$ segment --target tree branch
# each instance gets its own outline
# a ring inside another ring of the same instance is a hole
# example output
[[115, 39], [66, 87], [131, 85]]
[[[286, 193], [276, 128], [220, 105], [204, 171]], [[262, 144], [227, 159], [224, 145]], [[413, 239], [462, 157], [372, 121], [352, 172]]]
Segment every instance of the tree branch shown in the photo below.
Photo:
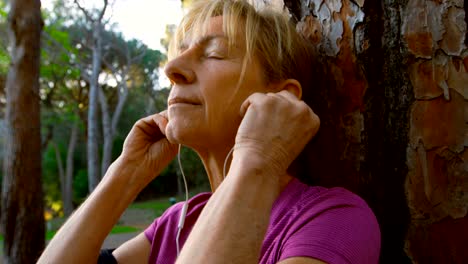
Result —
[[[102, 21], [103, 17], [105, 14], [108, 4], [108, 0], [104, 0], [104, 5], [98, 17], [97, 21]], [[74, 0], [76, 1], [78, 0]]]
[[[83, 13], [88, 20], [94, 23], [95, 21], [85, 8], [83, 8], [80, 4], [78, 0], [74, 0], [74, 2], [77, 6]], [[107, 2], [107, 0], [104, 1]]]

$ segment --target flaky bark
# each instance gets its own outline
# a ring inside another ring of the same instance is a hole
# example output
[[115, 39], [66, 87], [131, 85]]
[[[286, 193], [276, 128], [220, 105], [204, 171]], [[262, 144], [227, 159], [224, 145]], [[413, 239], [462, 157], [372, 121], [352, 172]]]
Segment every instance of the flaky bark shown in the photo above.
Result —
[[2, 196], [2, 231], [4, 235], [3, 263], [35, 263], [45, 245], [45, 232], [43, 210], [43, 194], [41, 180], [41, 147], [40, 124], [39, 74], [40, 56], [40, 40], [43, 23], [40, 11], [40, 1], [18, 0], [10, 1], [11, 7], [8, 20], [9, 34], [11, 46], [11, 62], [6, 85], [6, 124], [4, 170]]
[[336, 82], [336, 87], [331, 86], [324, 88], [314, 87], [318, 99], [312, 107], [322, 119], [321, 128], [308, 154], [309, 180], [315, 184], [330, 186], [344, 186], [362, 196], [373, 209], [380, 223], [382, 235], [381, 263], [465, 263], [468, 259], [466, 248], [468, 241], [468, 163], [466, 114], [468, 93], [467, 1], [385, 0], [381, 1], [359, 0], [258, 0], [278, 5], [281, 1], [289, 9], [291, 16], [297, 23], [297, 28], [310, 42], [319, 47], [328, 64], [327, 68]]

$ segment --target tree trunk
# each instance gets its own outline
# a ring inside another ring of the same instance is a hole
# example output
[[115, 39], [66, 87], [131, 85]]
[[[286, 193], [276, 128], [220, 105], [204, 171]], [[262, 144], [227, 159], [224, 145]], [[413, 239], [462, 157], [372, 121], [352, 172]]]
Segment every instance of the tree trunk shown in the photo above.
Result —
[[93, 29], [94, 27], [93, 36], [93, 41], [94, 41], [92, 49], [92, 73], [90, 85], [89, 101], [88, 120], [87, 154], [88, 162], [88, 186], [89, 192], [92, 192], [99, 182], [100, 179], [99, 174], [98, 140], [98, 118], [97, 113], [99, 90], [98, 78], [101, 71], [102, 47], [102, 25], [100, 20], [93, 23]]
[[41, 147], [40, 124], [39, 74], [40, 60], [40, 40], [43, 23], [40, 11], [40, 0], [11, 0], [8, 22], [11, 53], [11, 62], [6, 85], [6, 126], [4, 168], [2, 195], [2, 232], [4, 236], [3, 257], [3, 263], [35, 263], [44, 248], [45, 242], [45, 233], [43, 195], [41, 180]]
[[319, 100], [312, 106], [318, 113], [322, 121], [320, 130], [308, 154], [310, 182], [327, 186], [343, 186], [361, 195], [373, 209], [379, 221], [382, 234], [381, 263], [468, 263], [468, 223], [468, 160], [466, 124], [468, 69], [466, 1], [384, 0], [380, 1], [350, 0], [258, 0], [277, 4], [284, 3], [297, 23], [297, 29], [312, 43], [319, 46], [327, 60], [329, 73], [335, 78], [336, 86], [316, 91]]
[[[119, 89], [118, 94], [118, 102], [116, 107], [112, 116], [112, 120], [110, 120], [108, 105], [105, 98], [103, 93], [103, 101], [101, 104], [101, 108], [103, 112], [103, 133], [104, 140], [103, 157], [101, 167], [101, 171], [103, 177], [106, 172], [112, 161], [112, 155], [113, 143], [116, 133], [118, 123], [120, 119], [121, 114], [128, 95], [128, 88], [123, 79], [117, 89]], [[106, 114], [104, 114], [105, 110]]]
[[57, 145], [54, 141], [49, 142], [51, 143], [55, 151], [56, 157], [57, 167], [59, 176], [60, 186], [61, 195], [62, 201], [65, 201], [65, 172], [63, 166], [63, 162], [62, 160], [60, 151]]
[[62, 194], [63, 199], [64, 213], [66, 217], [70, 216], [73, 211], [73, 202], [72, 204], [73, 196], [73, 189], [72, 187], [73, 183], [74, 161], [74, 153], [78, 137], [79, 127], [78, 122], [78, 118], [74, 123], [71, 132], [67, 153], [66, 164], [65, 180], [64, 189], [62, 190], [63, 196]]
[[104, 176], [111, 162], [112, 148], [113, 141], [114, 135], [112, 128], [111, 120], [109, 110], [109, 106], [108, 106], [106, 97], [101, 88], [99, 90], [99, 100], [101, 108], [102, 122], [103, 139], [104, 143], [102, 155], [101, 168], [101, 175]]

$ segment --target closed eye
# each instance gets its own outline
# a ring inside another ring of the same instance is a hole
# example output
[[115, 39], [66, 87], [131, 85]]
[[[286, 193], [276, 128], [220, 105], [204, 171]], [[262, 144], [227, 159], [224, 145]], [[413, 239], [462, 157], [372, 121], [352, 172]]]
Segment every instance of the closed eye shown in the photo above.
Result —
[[225, 59], [225, 56], [217, 53], [208, 53], [204, 55], [207, 58], [211, 59], [215, 59], [220, 60]]

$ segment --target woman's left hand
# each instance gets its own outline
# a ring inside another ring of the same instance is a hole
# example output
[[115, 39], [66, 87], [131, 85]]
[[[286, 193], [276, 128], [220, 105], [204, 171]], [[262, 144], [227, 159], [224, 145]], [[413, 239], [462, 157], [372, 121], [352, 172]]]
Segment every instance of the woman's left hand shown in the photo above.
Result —
[[255, 166], [268, 169], [269, 168], [273, 169], [272, 173], [277, 173], [284, 174], [291, 163], [299, 154], [312, 137], [316, 134], [320, 126], [320, 122], [319, 118], [308, 105], [286, 90], [283, 90], [277, 93], [255, 93], [248, 97], [241, 106], [241, 114], [243, 118], [238, 130], [235, 142], [235, 147], [234, 154], [238, 159], [240, 155], [245, 157], [247, 161], [256, 162]]

